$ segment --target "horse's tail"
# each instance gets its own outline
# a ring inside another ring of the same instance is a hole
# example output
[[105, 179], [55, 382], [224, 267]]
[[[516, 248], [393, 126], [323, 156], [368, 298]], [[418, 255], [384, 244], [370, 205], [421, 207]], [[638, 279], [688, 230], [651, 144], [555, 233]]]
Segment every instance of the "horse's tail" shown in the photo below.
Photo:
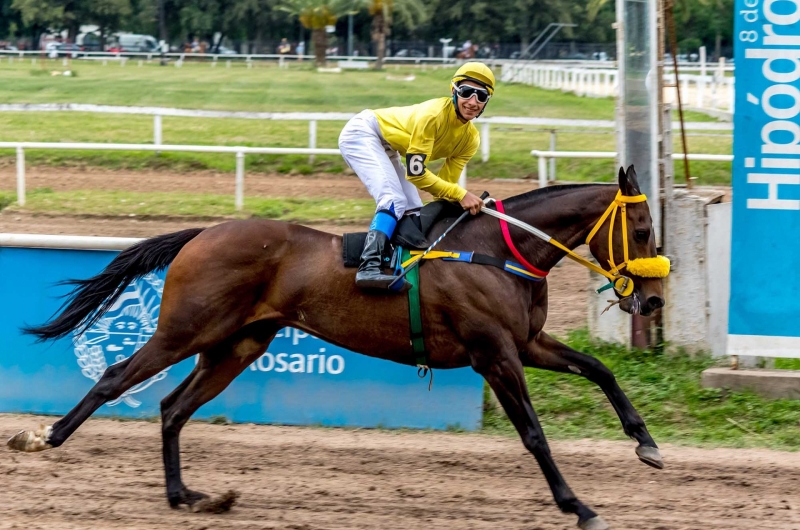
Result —
[[101, 273], [87, 280], [73, 279], [60, 282], [59, 285], [70, 285], [74, 288], [64, 296], [66, 300], [49, 321], [39, 327], [26, 326], [21, 329], [26, 334], [36, 335], [38, 341], [42, 341], [61, 338], [77, 329], [84, 331], [96, 322], [105, 312], [109, 310], [131, 282], [147, 273], [164, 269], [173, 261], [183, 247], [205, 229], [193, 228], [148, 239], [134, 245], [121, 252]]

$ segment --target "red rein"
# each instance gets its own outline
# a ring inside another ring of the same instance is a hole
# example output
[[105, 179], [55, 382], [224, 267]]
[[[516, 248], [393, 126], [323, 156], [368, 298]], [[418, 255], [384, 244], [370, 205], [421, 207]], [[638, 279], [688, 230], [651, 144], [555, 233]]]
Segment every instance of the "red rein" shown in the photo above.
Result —
[[[549, 271], [543, 271], [534, 266], [527, 261], [516, 248], [511, 238], [508, 223], [504, 220], [500, 219], [500, 225], [505, 242], [516, 259], [530, 272], [538, 276], [544, 277], [547, 276]], [[495, 201], [496, 208], [499, 213], [505, 213], [502, 201]]]

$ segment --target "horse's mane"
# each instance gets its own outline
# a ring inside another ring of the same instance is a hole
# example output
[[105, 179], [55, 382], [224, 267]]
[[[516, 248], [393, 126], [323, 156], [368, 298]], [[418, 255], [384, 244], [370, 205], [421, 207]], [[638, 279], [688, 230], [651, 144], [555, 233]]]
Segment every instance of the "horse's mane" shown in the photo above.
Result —
[[539, 188], [528, 192], [505, 199], [503, 203], [509, 205], [525, 202], [527, 206], [532, 206], [544, 200], [552, 198], [555, 195], [559, 195], [580, 189], [584, 189], [596, 187], [607, 187], [612, 186], [616, 187], [616, 184], [596, 183], [582, 183], [578, 184], [568, 184], [548, 186], [543, 188]]

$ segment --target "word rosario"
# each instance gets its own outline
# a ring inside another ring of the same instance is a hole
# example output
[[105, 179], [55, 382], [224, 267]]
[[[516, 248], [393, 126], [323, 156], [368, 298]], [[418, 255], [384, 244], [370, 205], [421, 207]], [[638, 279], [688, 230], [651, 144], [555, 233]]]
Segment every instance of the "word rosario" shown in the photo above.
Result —
[[296, 373], [311, 373], [339, 375], [345, 370], [345, 359], [340, 355], [325, 356], [326, 348], [319, 348], [319, 354], [310, 354], [306, 355], [299, 353], [290, 354], [284, 353], [273, 354], [267, 351], [249, 366], [251, 371], [268, 372], [273, 371], [279, 373], [285, 372]]

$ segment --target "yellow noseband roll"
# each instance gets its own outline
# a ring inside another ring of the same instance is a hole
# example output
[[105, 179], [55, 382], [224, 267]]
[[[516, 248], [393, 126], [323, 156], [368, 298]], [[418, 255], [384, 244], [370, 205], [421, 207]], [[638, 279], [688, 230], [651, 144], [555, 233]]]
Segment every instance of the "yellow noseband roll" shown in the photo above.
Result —
[[664, 256], [657, 256], [652, 258], [640, 258], [632, 260], [627, 263], [626, 269], [630, 274], [644, 278], [663, 278], [667, 277], [670, 271], [670, 260]]

